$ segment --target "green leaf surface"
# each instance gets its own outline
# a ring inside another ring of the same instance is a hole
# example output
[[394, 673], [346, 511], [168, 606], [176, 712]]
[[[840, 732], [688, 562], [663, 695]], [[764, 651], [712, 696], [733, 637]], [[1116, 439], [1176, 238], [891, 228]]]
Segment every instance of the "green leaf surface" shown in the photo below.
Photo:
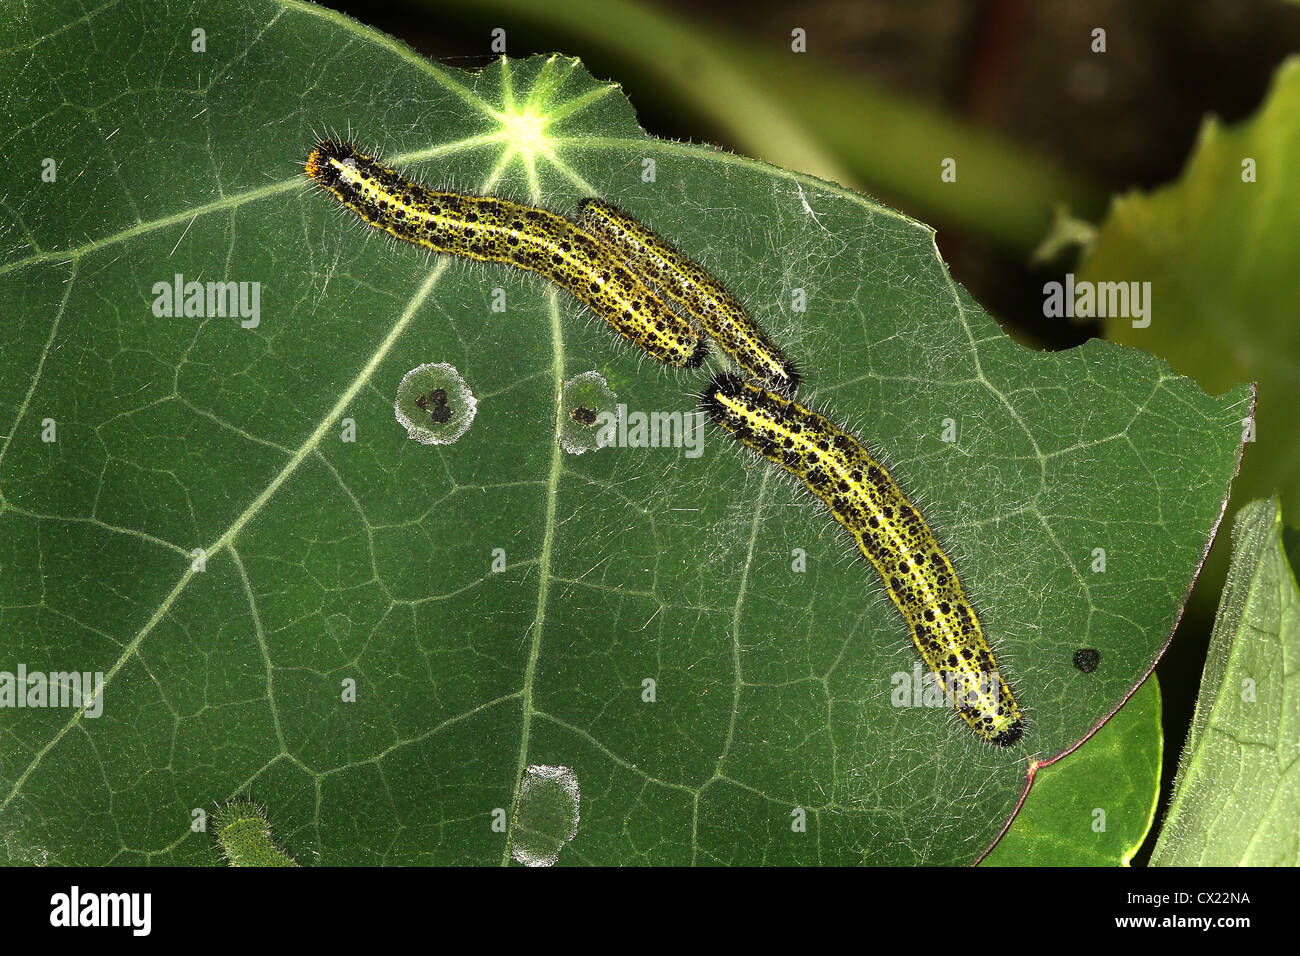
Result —
[[[1300, 443], [1292, 439], [1300, 425], [1300, 326], [1294, 311], [1300, 296], [1300, 161], [1300, 60], [1298, 56], [1281, 65], [1261, 110], [1248, 121], [1226, 129], [1214, 118], [1207, 119], [1187, 167], [1179, 181], [1148, 194], [1135, 192], [1116, 200], [1078, 274], [1082, 281], [1150, 281], [1150, 326], [1136, 329], [1129, 318], [1107, 320], [1107, 338], [1153, 351], [1215, 393], [1243, 380], [1257, 380], [1260, 395], [1253, 435], [1235, 491], [1239, 502], [1279, 492], [1283, 501], [1300, 503]], [[1247, 161], [1254, 161], [1253, 182], [1243, 181]]]
[[[32, 5], [0, 25], [0, 67], [25, 80], [0, 113], [13, 182], [0, 208], [0, 289], [9, 326], [0, 372], [0, 637], [6, 669], [104, 671], [102, 709], [0, 709], [0, 837], [10, 862], [217, 864], [214, 840], [192, 830], [193, 812], [245, 796], [263, 806], [276, 843], [301, 864], [506, 863], [526, 773], [575, 783], [572, 836], [557, 863], [971, 863], [990, 845], [1018, 804], [1029, 765], [1072, 749], [1138, 686], [1168, 639], [1219, 517], [1238, 459], [1244, 386], [1215, 399], [1147, 354], [1098, 341], [1055, 355], [1016, 346], [947, 274], [927, 227], [843, 188], [719, 151], [648, 138], [622, 94], [563, 57], [500, 61], [475, 75], [440, 66], [336, 14], [299, 3], [162, 4], [124, 1], [90, 9], [67, 2]], [[806, 494], [711, 430], [701, 449], [624, 447], [565, 453], [562, 382], [594, 369], [631, 411], [690, 411], [711, 370], [671, 374], [633, 352], [567, 295], [503, 267], [434, 259], [368, 231], [307, 185], [300, 169], [316, 130], [344, 130], [429, 182], [532, 201], [571, 214], [583, 195], [605, 195], [709, 266], [805, 370], [804, 401], [826, 409], [879, 450], [948, 547], [1028, 718], [1026, 739], [1010, 750], [981, 743], [946, 707], [894, 706], [895, 685], [919, 672], [919, 659], [878, 579]], [[477, 399], [477, 418], [453, 445], [421, 445], [393, 417], [402, 376], [424, 364], [453, 365]], [[153, 286], [174, 278], [261, 282], [260, 319], [156, 317]], [[1078, 647], [1100, 649], [1103, 666], [1084, 676], [1071, 663]], [[536, 811], [555, 846], [566, 836], [552, 801]], [[42, 158], [57, 159], [57, 181], [41, 182]], [[206, 53], [191, 52], [195, 28], [206, 30]]]
[[1280, 506], [1275, 499], [1251, 502], [1237, 514], [1232, 533], [1233, 555], [1212, 637], [1193, 722], [1180, 761], [1174, 792], [1151, 862], [1160, 866], [1226, 865], [1295, 866], [1300, 860], [1300, 712], [1296, 707], [1296, 675], [1300, 670], [1300, 592], [1291, 560], [1295, 557], [1295, 532], [1283, 527]]
[[1076, 750], [1051, 764], [1036, 768], [1030, 792], [1007, 832], [981, 863], [986, 866], [1127, 866], [1150, 830], [1159, 796], [1163, 745], [1160, 689], [1153, 674], [1103, 727]]

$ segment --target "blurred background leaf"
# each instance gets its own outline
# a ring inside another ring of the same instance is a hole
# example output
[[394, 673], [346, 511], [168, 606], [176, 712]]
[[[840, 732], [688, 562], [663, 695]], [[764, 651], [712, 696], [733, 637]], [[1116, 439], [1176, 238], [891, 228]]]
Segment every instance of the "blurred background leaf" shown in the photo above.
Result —
[[1211, 643], [1194, 719], [1180, 762], [1172, 801], [1150, 862], [1155, 866], [1295, 866], [1300, 860], [1300, 709], [1295, 708], [1295, 685], [1300, 667], [1300, 598], [1293, 563], [1300, 554], [1300, 535], [1285, 526], [1277, 499], [1252, 501], [1237, 514], [1232, 533], [1233, 556]]

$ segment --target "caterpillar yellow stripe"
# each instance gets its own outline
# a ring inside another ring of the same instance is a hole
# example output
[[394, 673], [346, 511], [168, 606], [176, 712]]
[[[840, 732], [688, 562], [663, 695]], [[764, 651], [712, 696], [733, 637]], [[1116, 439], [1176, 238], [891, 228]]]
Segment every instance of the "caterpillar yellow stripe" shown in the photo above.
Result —
[[1023, 735], [1024, 723], [1018, 704], [999, 671], [977, 615], [966, 596], [949, 559], [920, 514], [886, 470], [863, 445], [819, 413], [733, 375], [719, 375], [701, 397], [701, 407], [717, 423], [749, 447], [798, 478], [851, 534], [858, 548], [880, 574], [888, 594], [908, 624], [915, 645], [962, 718], [979, 737], [1001, 746], [1013, 746]]
[[618, 256], [580, 226], [552, 212], [495, 197], [434, 190], [421, 185], [344, 142], [322, 140], [311, 151], [305, 165], [306, 174], [367, 223], [399, 239], [437, 252], [481, 261], [503, 263], [540, 274], [575, 296], [626, 338], [663, 363], [678, 367], [697, 368], [709, 352], [699, 333], [646, 285], [645, 281]]
[[800, 376], [796, 368], [766, 336], [735, 297], [701, 265], [690, 259], [635, 219], [603, 200], [588, 197], [580, 202], [579, 220], [591, 233], [611, 246], [646, 280], [680, 305], [702, 327], [709, 337], [755, 380], [780, 393], [791, 397], [798, 388]]

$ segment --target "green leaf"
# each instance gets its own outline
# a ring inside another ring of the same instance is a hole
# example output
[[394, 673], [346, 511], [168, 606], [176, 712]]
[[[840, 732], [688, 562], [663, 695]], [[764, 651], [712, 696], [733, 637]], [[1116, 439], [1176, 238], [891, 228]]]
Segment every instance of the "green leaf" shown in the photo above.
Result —
[[1296, 554], [1296, 533], [1282, 526], [1280, 504], [1274, 499], [1251, 502], [1238, 513], [1232, 530], [1233, 555], [1212, 637], [1193, 722], [1178, 766], [1174, 795], [1151, 861], [1159, 866], [1224, 865], [1293, 866], [1300, 862], [1300, 792], [1296, 787], [1297, 757], [1300, 753], [1300, 717], [1295, 706], [1295, 676], [1300, 667], [1300, 593], [1291, 561]]
[[[196, 811], [246, 797], [263, 807], [277, 845], [301, 864], [510, 862], [509, 821], [556, 844], [566, 836], [552, 800], [538, 806], [543, 826], [520, 820], [517, 794], [529, 768], [576, 783], [573, 839], [560, 846], [558, 863], [970, 863], [990, 845], [1016, 807], [1030, 762], [1063, 754], [1099, 726], [1147, 675], [1171, 631], [1219, 517], [1239, 453], [1241, 388], [1214, 399], [1149, 355], [1098, 341], [1062, 354], [1035, 354], [1011, 342], [944, 270], [929, 228], [849, 190], [734, 155], [647, 137], [621, 93], [563, 57], [499, 61], [476, 75], [440, 66], [334, 13], [298, 3], [203, 4], [177, 11], [126, 1], [90, 11], [72, 2], [35, 5], [0, 26], [1, 67], [27, 84], [0, 118], [15, 179], [0, 210], [0, 294], [11, 307], [0, 389], [0, 625], [6, 660], [37, 670], [104, 671], [102, 710], [0, 708], [0, 837], [11, 861], [217, 864], [213, 838], [192, 829]], [[300, 165], [318, 129], [347, 131], [429, 182], [494, 192], [571, 213], [585, 194], [607, 196], [709, 266], [805, 370], [804, 398], [852, 427], [888, 461], [949, 548], [1028, 716], [1027, 738], [1010, 750], [981, 743], [946, 707], [895, 707], [890, 699], [920, 661], [879, 581], [810, 498], [713, 431], [699, 448], [604, 448], [573, 456], [561, 449], [563, 381], [596, 370], [631, 411], [690, 411], [711, 370], [670, 374], [623, 345], [569, 296], [500, 266], [436, 260], [367, 231], [306, 184]], [[473, 426], [452, 445], [419, 444], [394, 417], [394, 397], [408, 370], [451, 364], [478, 400]], [[155, 316], [154, 287], [174, 277], [261, 283], [260, 321]], [[1080, 646], [1101, 651], [1101, 668], [1085, 676], [1071, 662]], [[57, 182], [40, 181], [43, 157], [57, 159]]]
[[1106, 725], [1077, 750], [1052, 764], [1036, 768], [1031, 789], [1010, 828], [981, 864], [988, 866], [1127, 866], [1143, 843], [1153, 821], [1159, 793], [1163, 747], [1160, 689], [1153, 674]]
[[[1292, 440], [1297, 424], [1295, 395], [1300, 388], [1300, 325], [1293, 316], [1300, 287], [1300, 186], [1294, 172], [1300, 164], [1300, 56], [1281, 65], [1258, 115], [1227, 130], [1212, 118], [1206, 120], [1194, 152], [1180, 181], [1147, 194], [1135, 192], [1116, 200], [1078, 276], [1087, 281], [1150, 281], [1150, 327], [1134, 328], [1129, 318], [1109, 319], [1106, 324], [1107, 338], [1151, 350], [1216, 393], [1242, 380], [1258, 380], [1260, 400], [1252, 439], [1235, 492], [1239, 501], [1280, 492], [1283, 501], [1300, 501], [1300, 444]], [[1247, 162], [1253, 162], [1254, 182], [1243, 181]], [[1250, 409], [1242, 406], [1241, 419], [1249, 418]]]

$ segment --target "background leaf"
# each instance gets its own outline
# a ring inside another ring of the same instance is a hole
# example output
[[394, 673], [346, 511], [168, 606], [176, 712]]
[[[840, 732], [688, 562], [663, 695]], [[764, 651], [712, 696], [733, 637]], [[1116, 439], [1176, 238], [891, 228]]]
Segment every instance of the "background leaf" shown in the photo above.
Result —
[[[1144, 683], [1105, 726], [1073, 752], [1052, 764], [1036, 768], [1031, 792], [1006, 833], [981, 863], [988, 866], [1127, 866], [1144, 841], [1154, 819], [1159, 790], [1162, 753], [1161, 698], [1158, 683], [1154, 675]], [[1105, 829], [1093, 828], [1102, 821]]]
[[[1173, 795], [1151, 862], [1160, 866], [1213, 865], [1295, 866], [1300, 859], [1300, 794], [1296, 782], [1297, 757], [1300, 753], [1300, 723], [1289, 688], [1300, 665], [1300, 593], [1291, 561], [1295, 554], [1294, 532], [1284, 528], [1277, 500], [1252, 501], [1237, 514], [1232, 533], [1233, 557], [1211, 641], [1194, 720], [1181, 758]], [[1284, 536], [1291, 538], [1290, 556]]]
[[[579, 829], [559, 863], [970, 863], [991, 843], [1019, 801], [1029, 764], [1073, 748], [1140, 683], [1168, 638], [1219, 517], [1239, 452], [1246, 387], [1214, 399], [1149, 355], [1099, 342], [1054, 355], [1015, 346], [943, 269], [928, 228], [846, 189], [719, 151], [647, 138], [624, 97], [563, 57], [503, 60], [477, 75], [442, 67], [333, 13], [293, 2], [174, 6], [124, 2], [90, 11], [69, 3], [41, 4], [0, 25], [0, 66], [30, 84], [0, 115], [12, 168], [30, 171], [0, 208], [0, 293], [13, 305], [0, 374], [0, 414], [11, 423], [0, 456], [0, 623], [6, 661], [107, 673], [102, 717], [56, 710], [0, 710], [0, 833], [11, 861], [216, 863], [211, 837], [191, 831], [192, 812], [245, 793], [264, 806], [277, 841], [301, 864], [508, 862], [511, 847], [492, 823], [532, 764], [570, 768], [581, 789]], [[558, 448], [560, 383], [595, 368], [632, 410], [689, 410], [708, 373], [673, 375], [642, 360], [566, 296], [503, 268], [433, 260], [355, 227], [300, 175], [314, 129], [347, 130], [428, 181], [572, 209], [588, 193], [613, 199], [708, 265], [805, 368], [805, 400], [828, 409], [880, 450], [949, 547], [1029, 717], [1027, 738], [1012, 751], [982, 745], [946, 708], [894, 707], [890, 695], [919, 663], [896, 612], [817, 505], [712, 431], [698, 459], [679, 449], [607, 449], [573, 458]], [[411, 367], [450, 362], [479, 398], [475, 424], [454, 446], [419, 446], [393, 419], [394, 391]], [[261, 320], [156, 318], [152, 287], [177, 275], [262, 283]], [[1070, 662], [1081, 645], [1101, 650], [1102, 668], [1082, 676]], [[38, 179], [46, 156], [59, 159], [57, 183]], [[505, 289], [507, 313], [492, 313], [493, 288]], [[206, 53], [190, 52], [195, 28], [206, 30]], [[1107, 549], [1107, 571], [1091, 571], [1095, 548]], [[806, 551], [807, 572], [792, 571], [793, 549]], [[44, 420], [57, 422], [57, 442], [41, 441]]]
[[[1133, 192], [1116, 200], [1078, 274], [1081, 281], [1140, 280], [1151, 281], [1151, 324], [1135, 329], [1127, 318], [1106, 321], [1107, 337], [1155, 352], [1214, 392], [1242, 380], [1257, 380], [1261, 392], [1254, 437], [1235, 491], [1238, 503], [1279, 491], [1283, 502], [1300, 501], [1300, 444], [1289, 439], [1300, 425], [1295, 397], [1300, 385], [1300, 325], [1294, 321], [1294, 304], [1300, 296], [1300, 246], [1293, 239], [1300, 231], [1300, 185], [1293, 174], [1300, 162], [1300, 57], [1280, 67], [1265, 103], [1254, 117], [1229, 129], [1209, 118], [1181, 180], [1148, 194]], [[1256, 182], [1243, 182], [1243, 161], [1254, 160]], [[1227, 563], [1227, 547], [1219, 549], [1219, 561]], [[1222, 580], [1222, 563], [1210, 579]]]

